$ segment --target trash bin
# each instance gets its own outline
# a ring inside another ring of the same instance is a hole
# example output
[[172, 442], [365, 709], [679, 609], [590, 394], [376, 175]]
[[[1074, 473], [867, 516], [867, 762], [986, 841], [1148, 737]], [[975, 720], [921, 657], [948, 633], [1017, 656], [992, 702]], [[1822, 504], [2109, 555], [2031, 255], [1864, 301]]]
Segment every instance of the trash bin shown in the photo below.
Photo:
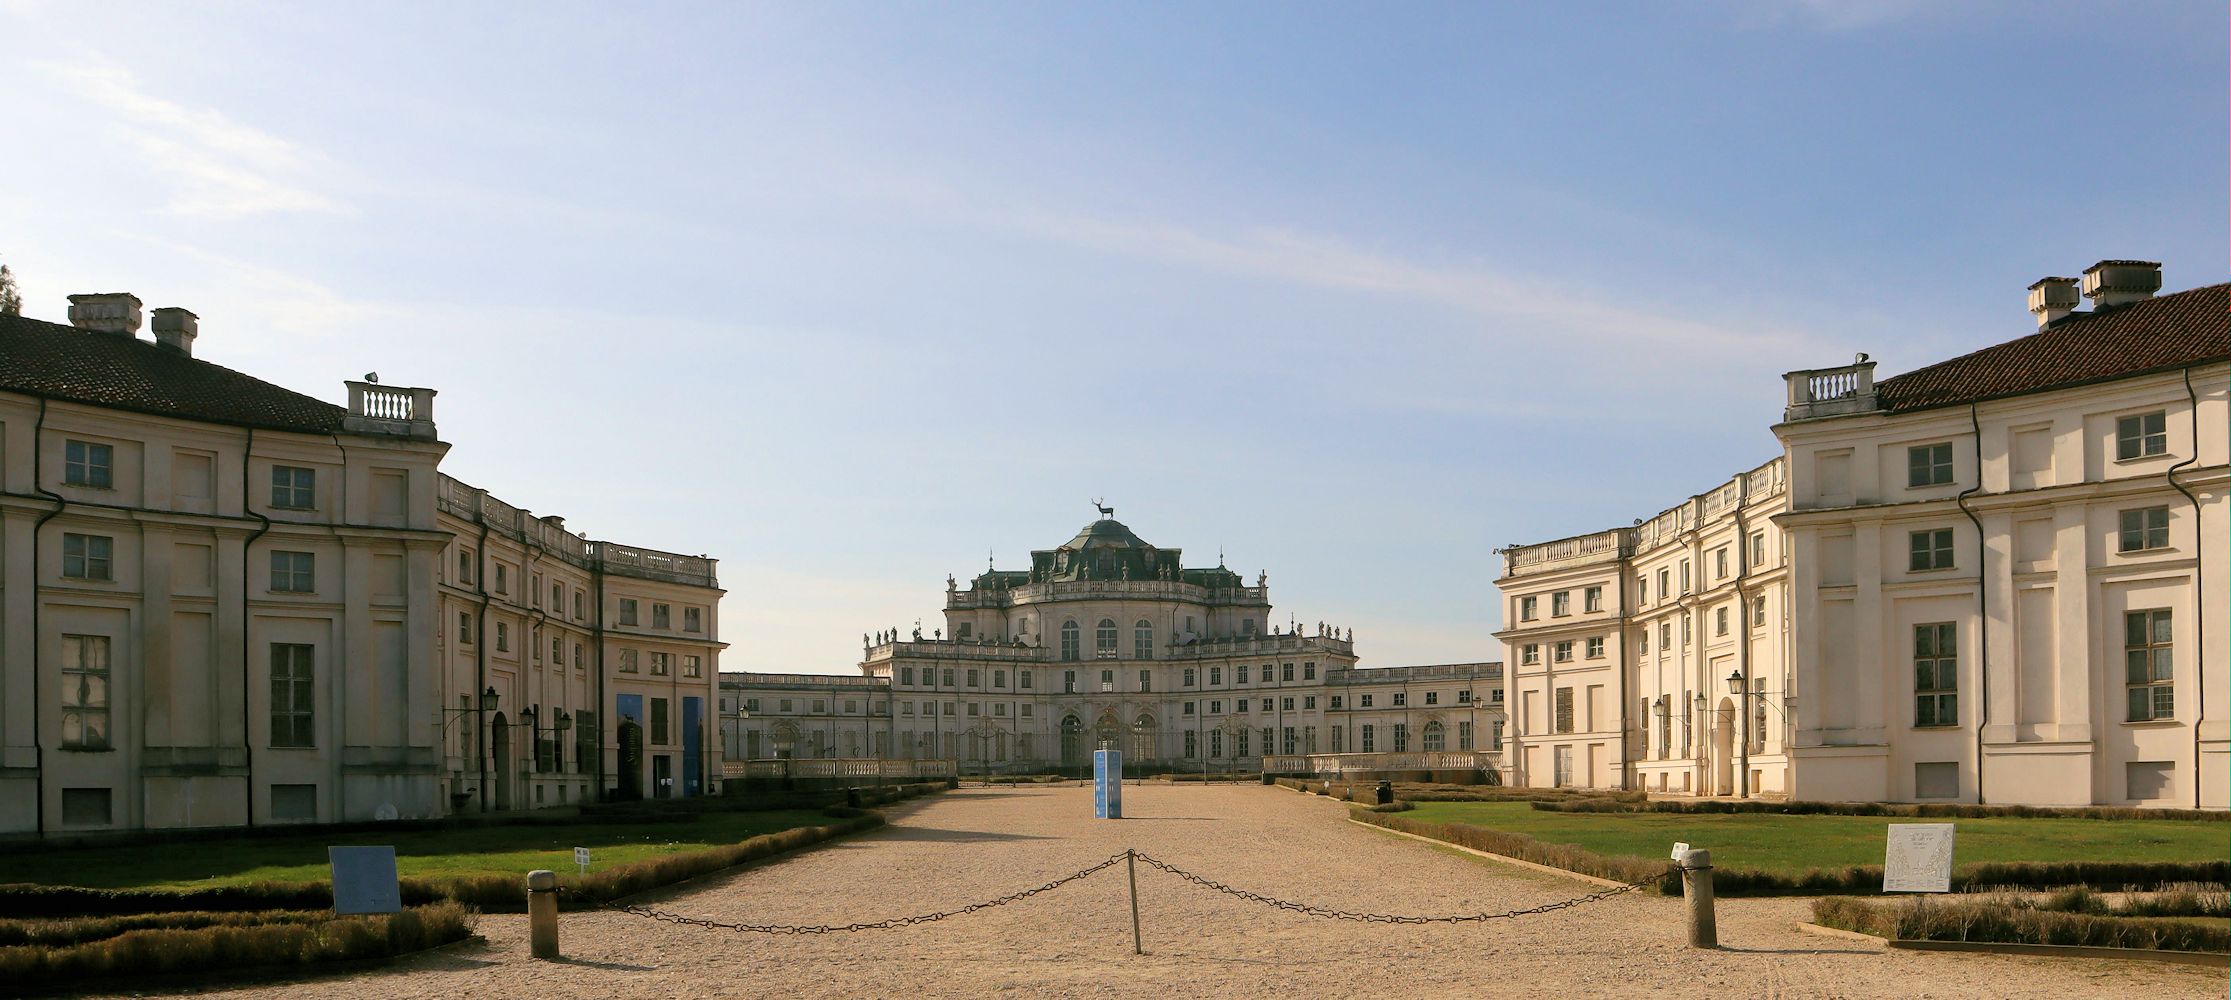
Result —
[[1382, 780], [1377, 783], [1376, 790], [1376, 803], [1382, 805], [1391, 804], [1394, 800], [1391, 780]]
[[860, 789], [856, 786], [847, 786], [845, 797], [845, 804], [849, 807], [860, 808], [862, 804]]

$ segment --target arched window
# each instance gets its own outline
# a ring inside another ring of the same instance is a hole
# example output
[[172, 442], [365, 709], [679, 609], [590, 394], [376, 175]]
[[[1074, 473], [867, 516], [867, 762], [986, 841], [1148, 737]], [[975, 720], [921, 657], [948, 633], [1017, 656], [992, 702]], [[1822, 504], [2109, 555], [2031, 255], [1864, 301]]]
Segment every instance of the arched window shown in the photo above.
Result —
[[1427, 721], [1422, 730], [1422, 750], [1429, 752], [1441, 751], [1445, 749], [1444, 731], [1440, 721]]
[[1118, 653], [1118, 627], [1113, 619], [1102, 619], [1098, 624], [1096, 631], [1096, 658], [1116, 658]]
[[1130, 762], [1144, 763], [1157, 757], [1155, 722], [1150, 714], [1141, 713], [1134, 721], [1131, 734], [1132, 738], [1129, 754]]
[[1065, 661], [1077, 661], [1080, 657], [1080, 628], [1074, 620], [1068, 620], [1062, 625], [1060, 631], [1061, 658]]
[[1151, 624], [1148, 620], [1142, 619], [1136, 622], [1134, 628], [1134, 658], [1139, 659], [1151, 659], [1153, 655], [1153, 629]]
[[1067, 766], [1078, 766], [1088, 761], [1084, 749], [1084, 728], [1080, 720], [1073, 714], [1065, 717], [1060, 724], [1061, 751], [1063, 764]]

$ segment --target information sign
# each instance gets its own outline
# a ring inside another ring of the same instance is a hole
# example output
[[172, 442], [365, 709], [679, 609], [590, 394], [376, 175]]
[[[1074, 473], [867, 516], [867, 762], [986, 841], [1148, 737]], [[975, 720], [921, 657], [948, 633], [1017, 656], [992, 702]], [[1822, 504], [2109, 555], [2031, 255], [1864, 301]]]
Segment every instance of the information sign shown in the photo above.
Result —
[[335, 913], [342, 914], [394, 913], [400, 911], [401, 905], [395, 850], [392, 846], [329, 846], [329, 863], [331, 871]]
[[1122, 761], [1120, 750], [1102, 749], [1094, 751], [1095, 817], [1105, 819], [1121, 819]]
[[1896, 824], [1888, 826], [1883, 892], [1949, 892], [1954, 850], [1954, 824]]

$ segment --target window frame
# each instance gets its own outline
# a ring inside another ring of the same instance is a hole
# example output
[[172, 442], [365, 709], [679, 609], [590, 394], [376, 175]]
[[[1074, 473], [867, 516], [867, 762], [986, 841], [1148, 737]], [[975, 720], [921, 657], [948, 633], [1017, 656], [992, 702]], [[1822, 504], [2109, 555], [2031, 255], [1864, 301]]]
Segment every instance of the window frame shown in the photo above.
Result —
[[1911, 648], [1914, 667], [1914, 728], [1956, 728], [1960, 725], [1959, 704], [1959, 630], [1957, 622], [1927, 622], [1912, 625], [1913, 643]]
[[269, 644], [268, 677], [271, 697], [268, 704], [269, 724], [267, 731], [267, 746], [276, 749], [316, 749], [315, 717], [315, 648], [312, 644], [273, 642]]
[[307, 594], [316, 593], [315, 553], [296, 550], [272, 549], [269, 553], [269, 573], [268, 588], [272, 593]]
[[114, 488], [114, 445], [75, 439], [65, 439], [65, 447], [63, 485], [75, 488], [109, 490]]
[[292, 510], [316, 510], [316, 469], [308, 467], [274, 464], [271, 468], [270, 506], [275, 509]]
[[[62, 690], [60, 704], [60, 749], [78, 751], [106, 751], [115, 748], [111, 738], [113, 718], [113, 643], [112, 636], [64, 632], [60, 642]], [[77, 680], [74, 691], [70, 682], [74, 676]], [[98, 650], [98, 656], [87, 656], [92, 650]], [[71, 736], [74, 721], [76, 736]]]
[[2169, 507], [2163, 506], [2124, 509], [2118, 512], [2118, 554], [2169, 549]]
[[[114, 582], [114, 540], [112, 536], [65, 532], [63, 536], [63, 549], [61, 576], [66, 579], [105, 582]], [[78, 551], [72, 553], [73, 543]], [[72, 571], [73, 560], [77, 571]]]
[[[2172, 722], [2176, 720], [2174, 614], [2171, 608], [2127, 609], [2123, 614], [2125, 622], [2124, 656], [2125, 660], [2126, 723]], [[2141, 667], [2147, 676], [2144, 681], [2134, 681], [2133, 667]], [[2136, 699], [2145, 698], [2146, 715], [2138, 716]]]
[[2136, 461], [2168, 454], [2166, 436], [2166, 409], [2117, 417], [2116, 434], [2116, 462]]
[[1947, 441], [1908, 447], [1908, 489], [1922, 489], [1953, 484], [1955, 480], [1953, 463], [1952, 442]]
[[1957, 569], [1957, 559], [1954, 528], [1946, 527], [1925, 529], [1909, 532], [1909, 573], [1933, 572]]

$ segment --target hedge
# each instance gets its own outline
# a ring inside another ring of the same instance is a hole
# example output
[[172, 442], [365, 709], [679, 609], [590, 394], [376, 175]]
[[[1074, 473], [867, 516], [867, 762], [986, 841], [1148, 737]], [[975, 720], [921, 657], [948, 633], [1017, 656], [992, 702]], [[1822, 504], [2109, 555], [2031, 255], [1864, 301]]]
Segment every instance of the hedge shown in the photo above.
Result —
[[1571, 844], [1551, 844], [1526, 835], [1468, 825], [1430, 822], [1351, 807], [1350, 816], [1360, 822], [1504, 856], [1624, 883], [1636, 882], [1659, 875], [1658, 890], [1666, 895], [1679, 895], [1679, 875], [1667, 861], [1653, 861], [1630, 856], [1603, 856]]
[[1812, 904], [1815, 923], [1900, 940], [1962, 941], [2224, 953], [2231, 950], [2231, 927], [2219, 920], [2095, 915], [2044, 910], [2020, 898], [1991, 895], [1967, 898], [1915, 898], [1902, 904], [1883, 905], [1843, 896], [1818, 899]]
[[10, 990], [79, 989], [90, 981], [124, 976], [273, 970], [311, 966], [327, 963], [388, 958], [460, 940], [472, 935], [476, 917], [462, 905], [446, 902], [383, 915], [355, 916], [320, 915], [315, 921], [290, 919], [246, 925], [221, 921], [200, 926], [131, 929], [96, 939], [56, 945], [32, 944], [0, 947], [0, 979]]
[[1629, 799], [1625, 794], [1610, 800], [1596, 798], [1536, 799], [1532, 808], [1543, 811], [1578, 812], [1652, 812], [1686, 814], [1732, 814], [1841, 815], [1910, 818], [1978, 818], [1995, 817], [2124, 820], [2182, 820], [2206, 822], [2231, 822], [2231, 812], [2176, 809], [2114, 807], [2051, 807], [1941, 803], [1898, 803], [1735, 800], [1714, 799], [1645, 801], [1639, 792]]
[[[1414, 802], [1525, 801], [1643, 801], [1646, 793], [1639, 791], [1610, 791], [1532, 788], [1488, 785], [1457, 785], [1396, 782], [1392, 784], [1397, 798]], [[1334, 779], [1330, 784], [1332, 796], [1361, 804], [1376, 803], [1376, 782], [1355, 782]], [[1275, 783], [1283, 787], [1314, 794], [1323, 794], [1327, 779], [1277, 778]]]

